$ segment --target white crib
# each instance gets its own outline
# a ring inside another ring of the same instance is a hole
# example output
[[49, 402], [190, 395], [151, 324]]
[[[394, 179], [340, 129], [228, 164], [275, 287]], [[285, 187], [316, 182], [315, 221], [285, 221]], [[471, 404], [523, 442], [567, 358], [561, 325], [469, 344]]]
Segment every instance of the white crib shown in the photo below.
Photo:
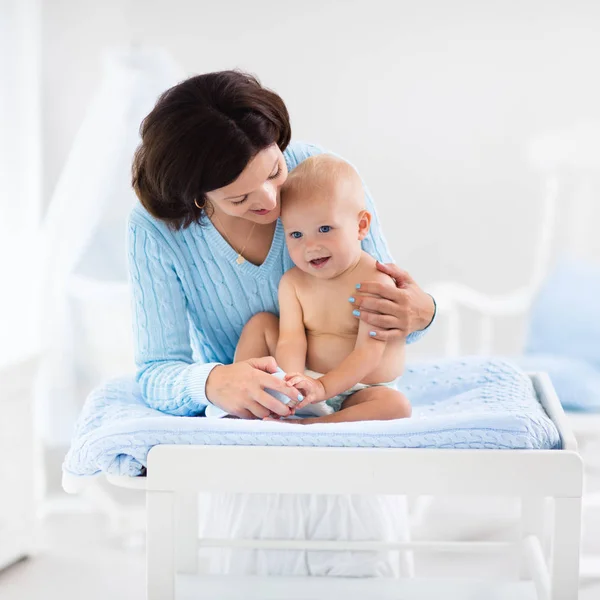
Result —
[[[530, 375], [539, 399], [561, 435], [561, 450], [479, 450], [210, 446], [156, 445], [148, 455], [147, 477], [135, 478], [107, 476], [111, 484], [146, 491], [147, 508], [147, 600], [168, 600], [194, 598], [245, 599], [406, 598], [463, 598], [565, 600], [578, 598], [580, 522], [583, 475], [576, 442], [547, 374]], [[293, 540], [198, 539], [198, 494], [204, 492], [430, 495], [509, 496], [521, 498], [521, 533], [519, 539], [507, 542], [437, 542], [317, 541]], [[490, 553], [511, 551], [519, 564], [513, 580], [500, 582], [477, 579], [421, 579], [413, 575], [400, 579], [375, 579], [300, 577], [243, 577], [210, 575], [198, 559], [199, 549], [209, 546], [268, 549], [355, 550], [398, 550], [408, 553], [434, 551]], [[553, 511], [547, 510], [551, 498]]]
[[[427, 288], [436, 300], [438, 311], [437, 326], [445, 329], [444, 355], [448, 357], [461, 356], [465, 351], [463, 340], [464, 313], [477, 320], [478, 344], [475, 353], [486, 357], [495, 353], [495, 336], [505, 319], [522, 317], [528, 313], [536, 295], [549, 272], [558, 241], [559, 223], [566, 231], [567, 249], [575, 255], [588, 257], [597, 251], [598, 238], [594, 224], [594, 219], [600, 175], [600, 121], [580, 123], [564, 129], [548, 133], [532, 140], [527, 149], [527, 157], [531, 166], [539, 172], [544, 182], [545, 189], [532, 269], [529, 282], [521, 288], [494, 295], [486, 294], [457, 282], [439, 282]], [[580, 446], [587, 472], [597, 474], [600, 468], [597, 452], [600, 442], [600, 412], [567, 412], [566, 415]], [[581, 557], [581, 577], [600, 578], [600, 555], [588, 554]], [[600, 509], [600, 492], [585, 492], [583, 502], [584, 509]], [[419, 505], [418, 519], [422, 519], [428, 502], [423, 500]], [[560, 215], [560, 199], [569, 209], [569, 215]]]

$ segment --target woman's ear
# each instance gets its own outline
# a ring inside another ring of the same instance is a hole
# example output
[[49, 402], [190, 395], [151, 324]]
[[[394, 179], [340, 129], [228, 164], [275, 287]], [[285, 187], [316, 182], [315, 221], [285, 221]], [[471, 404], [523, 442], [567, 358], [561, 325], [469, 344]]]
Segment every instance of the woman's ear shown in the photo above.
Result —
[[365, 238], [369, 231], [371, 220], [371, 214], [366, 210], [362, 210], [358, 216], [358, 238], [361, 242]]

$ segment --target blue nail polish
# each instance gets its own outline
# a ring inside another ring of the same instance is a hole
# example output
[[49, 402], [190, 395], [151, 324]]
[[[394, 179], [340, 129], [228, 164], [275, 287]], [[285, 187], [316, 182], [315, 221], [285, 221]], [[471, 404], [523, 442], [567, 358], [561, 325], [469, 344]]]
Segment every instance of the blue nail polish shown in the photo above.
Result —
[[355, 285], [356, 289], [360, 289], [361, 288], [361, 284], [360, 283]]
[[352, 314], [357, 317], [360, 316], [360, 311], [356, 310], [353, 310]]
[[368, 334], [372, 337], [375, 337], [376, 336], [376, 332], [374, 331], [372, 331]]
[[304, 399], [303, 395], [299, 394], [297, 398], [298, 401], [302, 401]]
[[349, 297], [348, 300], [350, 303], [354, 303], [355, 302], [355, 298], [353, 297]]

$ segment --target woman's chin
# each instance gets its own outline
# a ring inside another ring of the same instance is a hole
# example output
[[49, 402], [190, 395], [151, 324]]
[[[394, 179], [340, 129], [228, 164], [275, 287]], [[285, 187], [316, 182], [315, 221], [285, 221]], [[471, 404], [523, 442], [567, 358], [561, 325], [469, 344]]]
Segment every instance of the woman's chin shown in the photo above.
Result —
[[280, 214], [280, 208], [281, 207], [277, 206], [269, 211], [263, 214], [250, 211], [246, 214], [246, 218], [258, 224], [262, 224], [266, 225], [272, 223], [278, 219]]

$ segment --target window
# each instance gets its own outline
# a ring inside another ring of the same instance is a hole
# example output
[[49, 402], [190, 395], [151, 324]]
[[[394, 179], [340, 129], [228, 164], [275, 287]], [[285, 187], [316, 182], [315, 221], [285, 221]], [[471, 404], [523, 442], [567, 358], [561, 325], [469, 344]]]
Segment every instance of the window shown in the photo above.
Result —
[[38, 279], [35, 267], [35, 257], [39, 240], [41, 172], [40, 49], [41, 44], [39, 0], [0, 0], [0, 279], [3, 288], [0, 297], [0, 365], [17, 360], [34, 349], [36, 336], [37, 295], [36, 290]]

